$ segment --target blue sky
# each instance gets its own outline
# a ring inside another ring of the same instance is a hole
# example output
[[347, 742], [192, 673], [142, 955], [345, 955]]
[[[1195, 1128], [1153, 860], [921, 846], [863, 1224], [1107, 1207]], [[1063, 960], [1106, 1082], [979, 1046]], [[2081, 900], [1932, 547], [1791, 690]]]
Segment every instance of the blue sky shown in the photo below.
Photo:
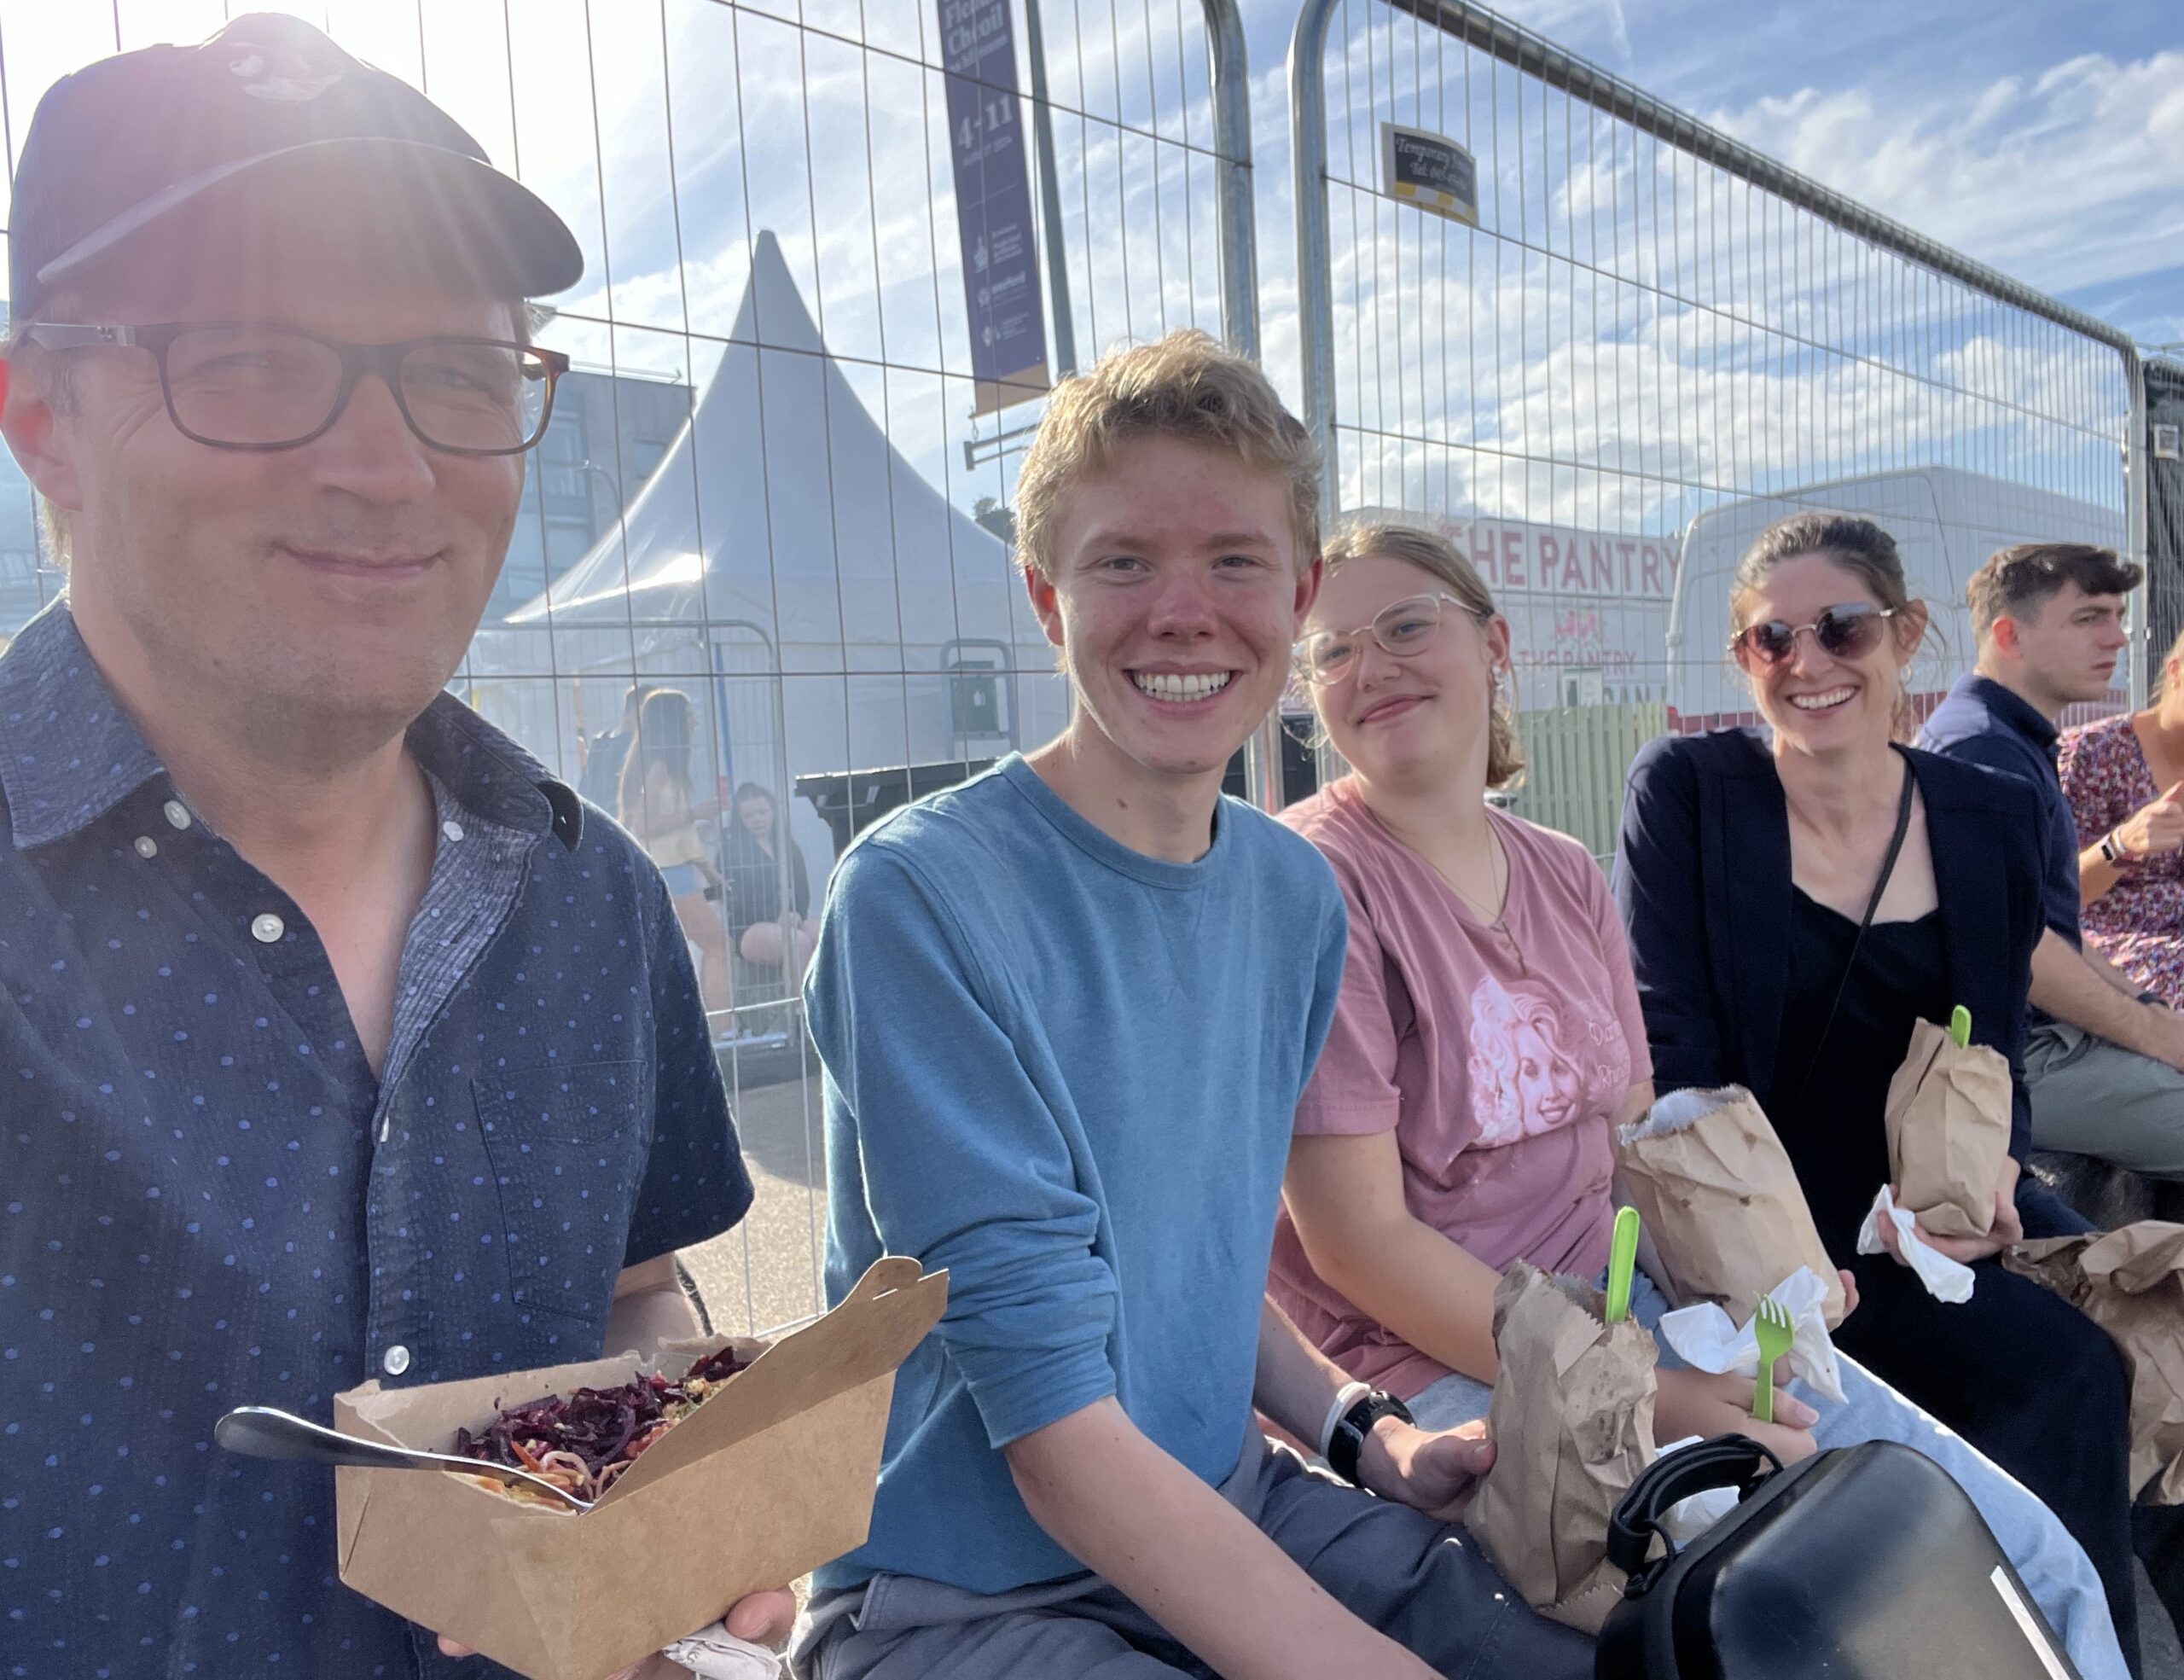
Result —
[[[1576, 53], [1966, 253], [2118, 324], [2147, 344], [2184, 339], [2184, 10], [2152, 0], [1997, 8], [1987, 0], [1843, 0], [1827, 5], [1761, 7], [1707, 0], [1502, 0], [1497, 9]], [[1249, 33], [1262, 176], [1287, 168], [1282, 75], [1296, 0], [1241, 0]], [[1289, 232], [1263, 187], [1262, 246]]]

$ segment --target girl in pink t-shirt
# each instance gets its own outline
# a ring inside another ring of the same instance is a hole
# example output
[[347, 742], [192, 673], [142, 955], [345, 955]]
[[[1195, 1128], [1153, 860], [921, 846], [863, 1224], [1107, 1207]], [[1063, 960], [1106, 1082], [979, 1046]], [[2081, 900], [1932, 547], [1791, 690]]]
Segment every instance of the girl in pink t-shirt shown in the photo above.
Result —
[[[1272, 1293], [1308, 1336], [1352, 1373], [1452, 1421], [1484, 1415], [1495, 1368], [1491, 1298], [1501, 1271], [1517, 1259], [1589, 1276], [1606, 1264], [1612, 1216], [1610, 1125], [1643, 1113], [1653, 1097], [1645, 1031], [1621, 927], [1600, 870], [1575, 841], [1488, 807], [1486, 789], [1510, 782], [1522, 765], [1499, 682], [1508, 664], [1508, 631], [1475, 571], [1448, 543], [1426, 532], [1380, 524], [1340, 532], [1326, 550], [1324, 582], [1300, 645], [1318, 714], [1353, 773], [1283, 815], [1327, 855], [1345, 897], [1350, 940], [1334, 1025], [1298, 1113], [1271, 1275]], [[1661, 1440], [1740, 1429], [1791, 1455], [1811, 1452], [1813, 1409], [1785, 1393], [1771, 1427], [1749, 1418], [1750, 1381], [1664, 1370], [1656, 1411]]]

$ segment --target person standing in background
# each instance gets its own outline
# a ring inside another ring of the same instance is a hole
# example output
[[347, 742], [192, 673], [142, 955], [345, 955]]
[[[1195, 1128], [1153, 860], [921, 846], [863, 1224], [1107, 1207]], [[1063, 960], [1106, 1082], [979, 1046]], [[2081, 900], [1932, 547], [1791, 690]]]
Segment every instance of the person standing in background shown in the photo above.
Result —
[[[732, 820], [723, 822], [723, 853], [729, 907], [729, 937], [741, 959], [753, 966], [781, 971], [787, 985], [800, 985], [816, 945], [816, 929], [808, 920], [811, 893], [804, 851], [791, 836], [770, 789], [746, 781], [734, 790]], [[784, 871], [787, 885], [787, 902], [783, 901]]]
[[701, 813], [695, 799], [691, 765], [695, 742], [695, 710], [687, 695], [677, 689], [653, 689], [643, 694], [635, 736], [624, 759], [618, 793], [618, 820], [636, 836], [660, 870], [683, 929], [700, 954], [700, 985], [708, 1012], [723, 1015], [734, 1003], [722, 903], [725, 887], [699, 824]]
[[630, 743], [636, 735], [641, 705], [648, 691], [642, 684], [632, 683], [624, 695], [619, 730], [601, 732], [588, 742], [580, 775], [578, 793], [588, 801], [610, 814], [617, 809], [622, 770]]

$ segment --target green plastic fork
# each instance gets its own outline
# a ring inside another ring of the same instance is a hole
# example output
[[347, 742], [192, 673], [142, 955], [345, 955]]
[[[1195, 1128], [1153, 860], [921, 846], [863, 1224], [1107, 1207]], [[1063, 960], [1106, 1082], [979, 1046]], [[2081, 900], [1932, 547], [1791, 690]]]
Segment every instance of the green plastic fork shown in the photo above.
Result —
[[1618, 1210], [1613, 1225], [1603, 1322], [1614, 1324], [1629, 1317], [1635, 1259], [1640, 1235], [1641, 1218], [1635, 1207], [1625, 1206]]
[[1794, 1339], [1793, 1324], [1787, 1310], [1772, 1298], [1763, 1298], [1757, 1305], [1754, 1324], [1760, 1359], [1751, 1413], [1756, 1421], [1773, 1423], [1775, 1361], [1789, 1352]]

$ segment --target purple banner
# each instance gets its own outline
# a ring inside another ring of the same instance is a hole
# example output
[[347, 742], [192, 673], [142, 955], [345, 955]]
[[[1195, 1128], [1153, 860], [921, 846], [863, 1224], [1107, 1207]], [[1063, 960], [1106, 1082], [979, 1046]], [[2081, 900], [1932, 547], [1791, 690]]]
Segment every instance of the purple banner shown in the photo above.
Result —
[[1018, 89], [1010, 0], [938, 0], [955, 187], [978, 414], [1037, 397], [1049, 386], [1037, 253], [1032, 233], [1026, 134]]

